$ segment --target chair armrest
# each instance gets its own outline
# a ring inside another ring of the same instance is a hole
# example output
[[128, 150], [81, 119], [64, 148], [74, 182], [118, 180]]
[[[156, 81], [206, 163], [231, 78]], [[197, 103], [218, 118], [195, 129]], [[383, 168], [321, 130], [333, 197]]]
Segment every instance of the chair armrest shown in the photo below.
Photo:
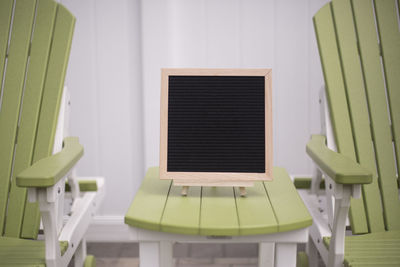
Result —
[[37, 162], [17, 175], [16, 180], [17, 185], [21, 187], [49, 187], [55, 184], [70, 171], [70, 170], [83, 155], [83, 147], [79, 142], [78, 137], [68, 137], [64, 139], [63, 145], [63, 149], [58, 153], [42, 159]]
[[318, 166], [324, 172], [338, 184], [367, 184], [372, 182], [372, 173], [364, 168], [359, 164], [351, 159], [343, 155], [333, 151], [329, 149], [326, 145], [326, 137], [321, 135], [312, 135], [311, 139], [308, 143], [306, 147], [306, 152]]

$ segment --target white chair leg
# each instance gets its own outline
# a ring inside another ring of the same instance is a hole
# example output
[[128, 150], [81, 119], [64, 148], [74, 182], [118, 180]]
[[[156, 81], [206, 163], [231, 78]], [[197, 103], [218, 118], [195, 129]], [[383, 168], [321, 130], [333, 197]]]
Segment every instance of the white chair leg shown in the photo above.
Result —
[[306, 246], [306, 250], [309, 260], [309, 266], [312, 267], [318, 267], [319, 263], [318, 251], [312, 239], [313, 238], [309, 238], [309, 240]]
[[273, 267], [274, 265], [274, 255], [275, 245], [274, 243], [270, 243], [262, 242], [260, 243], [259, 244], [259, 250], [258, 263], [258, 267]]
[[86, 240], [87, 239], [83, 238], [80, 243], [75, 252], [74, 257], [74, 266], [77, 267], [82, 267], [86, 258], [87, 254], [86, 252], [87, 252]]
[[160, 244], [160, 266], [163, 267], [173, 267], [173, 243], [168, 241], [161, 241]]
[[296, 265], [297, 244], [295, 243], [277, 243], [275, 247], [275, 267], [295, 267]]
[[140, 242], [139, 245], [139, 249], [140, 267], [161, 267], [160, 264], [160, 246], [159, 242]]

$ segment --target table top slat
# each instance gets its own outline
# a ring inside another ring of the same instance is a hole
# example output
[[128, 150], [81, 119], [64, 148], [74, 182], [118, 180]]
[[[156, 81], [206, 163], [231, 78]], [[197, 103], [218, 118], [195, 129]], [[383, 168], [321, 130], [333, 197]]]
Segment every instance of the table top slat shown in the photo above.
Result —
[[182, 187], [178, 186], [171, 186], [171, 187], [161, 222], [161, 231], [166, 232], [185, 234], [190, 234], [195, 235], [199, 234], [200, 209], [201, 195], [201, 187], [191, 187], [189, 188], [187, 196], [182, 196], [181, 193]]
[[240, 235], [248, 235], [261, 234], [274, 233], [278, 231], [278, 226], [273, 209], [269, 200], [262, 182], [255, 182], [254, 187], [250, 187], [246, 188], [247, 195], [243, 197], [240, 196], [239, 188], [235, 188], [235, 192], [237, 211], [239, 220], [240, 230]]
[[161, 219], [171, 185], [171, 180], [159, 180], [159, 171], [158, 167], [153, 167], [148, 170], [140, 188], [137, 193], [128, 211], [125, 216], [125, 223], [129, 225], [150, 230], [160, 231], [160, 225]]
[[201, 213], [200, 214], [200, 235], [215, 236], [226, 236], [239, 235], [239, 226], [233, 187], [202, 187]]
[[290, 231], [310, 226], [312, 223], [312, 218], [307, 209], [296, 190], [289, 176], [284, 168], [274, 167], [273, 172], [274, 181], [270, 182], [263, 182], [273, 208], [278, 224], [278, 232]]

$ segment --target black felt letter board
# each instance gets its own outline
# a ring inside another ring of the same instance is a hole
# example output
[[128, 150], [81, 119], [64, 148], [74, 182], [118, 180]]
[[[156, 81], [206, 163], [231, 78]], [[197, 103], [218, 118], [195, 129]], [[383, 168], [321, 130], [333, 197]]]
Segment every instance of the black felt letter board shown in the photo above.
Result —
[[168, 140], [167, 171], [172, 172], [230, 172], [265, 173], [265, 76], [168, 76]]

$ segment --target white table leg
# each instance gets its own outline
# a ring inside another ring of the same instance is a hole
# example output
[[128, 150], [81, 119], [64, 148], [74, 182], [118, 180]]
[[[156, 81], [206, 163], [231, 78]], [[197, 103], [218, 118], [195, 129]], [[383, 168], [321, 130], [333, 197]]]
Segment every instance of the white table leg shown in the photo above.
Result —
[[139, 245], [139, 255], [140, 267], [161, 267], [160, 264], [160, 247], [159, 242], [140, 242]]
[[173, 243], [168, 241], [161, 241], [160, 244], [160, 266], [163, 267], [172, 267], [173, 265]]
[[274, 265], [274, 255], [275, 245], [276, 244], [272, 243], [261, 242], [260, 244], [259, 242], [259, 247], [258, 266], [261, 267], [273, 267]]
[[294, 267], [296, 266], [297, 248], [297, 244], [295, 243], [276, 243], [275, 250], [275, 266], [278, 267], [289, 267], [293, 266]]

